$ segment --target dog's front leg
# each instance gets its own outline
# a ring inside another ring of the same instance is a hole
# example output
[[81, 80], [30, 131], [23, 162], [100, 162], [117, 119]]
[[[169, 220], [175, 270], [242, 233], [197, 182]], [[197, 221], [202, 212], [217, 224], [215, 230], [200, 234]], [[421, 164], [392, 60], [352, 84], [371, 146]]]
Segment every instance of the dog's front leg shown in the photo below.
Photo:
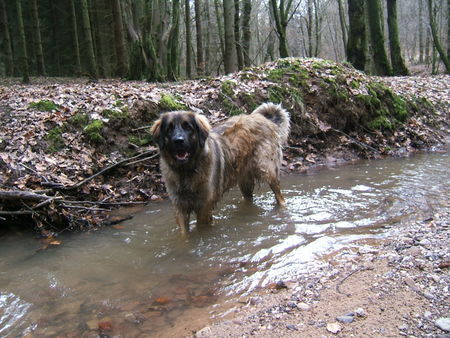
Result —
[[189, 230], [189, 226], [190, 212], [181, 208], [177, 207], [176, 208], [176, 219], [181, 231], [183, 237], [187, 237]]
[[197, 228], [202, 228], [211, 226], [212, 222], [212, 212], [213, 206], [209, 203], [205, 203], [205, 205], [200, 208], [197, 212]]

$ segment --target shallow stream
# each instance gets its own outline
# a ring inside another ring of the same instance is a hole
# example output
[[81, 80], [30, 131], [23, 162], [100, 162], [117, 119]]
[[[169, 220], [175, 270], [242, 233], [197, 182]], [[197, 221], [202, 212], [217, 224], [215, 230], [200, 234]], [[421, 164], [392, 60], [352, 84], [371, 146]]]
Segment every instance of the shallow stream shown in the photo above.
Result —
[[10, 337], [23, 336], [91, 336], [96, 332], [128, 337], [159, 335], [184, 322], [194, 322], [208, 317], [209, 305], [222, 303], [231, 297], [247, 292], [277, 280], [294, 278], [313, 265], [320, 264], [320, 256], [346, 245], [357, 239], [382, 237], [386, 230], [402, 223], [425, 219], [438, 209], [448, 208], [450, 185], [449, 154], [420, 154], [409, 158], [366, 161], [340, 167], [315, 171], [308, 174], [284, 176], [281, 183], [287, 207], [281, 210], [276, 207], [272, 193], [262, 187], [258, 190], [253, 205], [243, 202], [237, 189], [226, 195], [215, 212], [215, 224], [210, 230], [200, 233], [194, 230], [188, 243], [181, 240], [169, 202], [153, 203], [136, 213], [132, 219], [116, 226], [89, 233], [68, 234], [58, 238], [60, 245], [52, 245], [43, 251], [43, 243], [26, 233], [10, 233], [0, 237], [0, 336]]

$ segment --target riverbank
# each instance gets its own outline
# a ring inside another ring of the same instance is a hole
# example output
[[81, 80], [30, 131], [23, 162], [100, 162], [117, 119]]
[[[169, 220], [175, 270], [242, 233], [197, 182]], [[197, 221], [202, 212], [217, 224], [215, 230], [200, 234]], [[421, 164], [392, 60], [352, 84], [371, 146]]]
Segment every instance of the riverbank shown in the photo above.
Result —
[[450, 213], [448, 209], [437, 212], [432, 210], [420, 221], [396, 226], [390, 229], [384, 239], [358, 241], [358, 246], [349, 246], [322, 257], [323, 265], [291, 280], [282, 280], [264, 290], [241, 297], [227, 313], [218, 321], [198, 329], [193, 333], [178, 327], [174, 334], [180, 336], [207, 337], [315, 337], [338, 336], [342, 337], [357, 336], [384, 337], [388, 336], [431, 337], [447, 337], [450, 331], [449, 315], [450, 255], [449, 243], [450, 235]]
[[55, 237], [63, 231], [92, 230], [121, 221], [109, 218], [109, 212], [117, 207], [143, 204], [167, 197], [158, 167], [158, 153], [149, 133], [149, 127], [159, 113], [167, 110], [188, 109], [205, 114], [213, 125], [231, 116], [251, 111], [261, 103], [269, 101], [280, 103], [291, 112], [292, 130], [288, 146], [285, 150], [284, 167], [285, 172], [303, 172], [312, 167], [337, 165], [363, 158], [382, 158], [388, 156], [402, 156], [412, 152], [442, 148], [449, 130], [448, 121], [450, 102], [449, 76], [389, 78], [370, 77], [347, 65], [319, 59], [290, 59], [280, 60], [222, 77], [163, 84], [109, 80], [94, 83], [79, 79], [32, 79], [34, 84], [26, 86], [13, 81], [3, 81], [0, 90], [0, 222], [11, 225], [22, 224], [33, 228], [44, 237]]

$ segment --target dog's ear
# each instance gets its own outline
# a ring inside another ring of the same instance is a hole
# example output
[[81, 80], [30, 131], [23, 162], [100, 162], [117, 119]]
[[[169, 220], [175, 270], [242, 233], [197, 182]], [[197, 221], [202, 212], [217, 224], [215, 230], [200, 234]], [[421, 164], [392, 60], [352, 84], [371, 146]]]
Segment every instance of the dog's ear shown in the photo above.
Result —
[[152, 126], [150, 131], [154, 140], [158, 145], [161, 150], [164, 146], [164, 138], [165, 140], [163, 133], [163, 117], [160, 117], [160, 118], [156, 120]]
[[211, 129], [211, 127], [206, 117], [202, 115], [196, 114], [195, 115], [195, 122], [199, 138], [199, 142], [201, 147], [203, 147], [205, 143]]

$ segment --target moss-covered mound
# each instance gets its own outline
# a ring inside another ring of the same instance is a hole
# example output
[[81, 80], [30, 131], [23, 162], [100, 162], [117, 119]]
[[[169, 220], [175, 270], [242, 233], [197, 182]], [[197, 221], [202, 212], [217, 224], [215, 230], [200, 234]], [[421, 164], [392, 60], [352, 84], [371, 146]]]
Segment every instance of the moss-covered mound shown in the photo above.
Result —
[[[426, 97], [400, 95], [380, 78], [369, 77], [349, 66], [319, 59], [303, 59], [287, 58], [220, 77], [166, 84], [109, 80], [96, 83], [65, 82], [55, 83], [38, 83], [32, 86], [11, 85], [0, 87], [2, 102], [0, 111], [0, 222], [28, 222], [44, 233], [54, 232], [49, 229], [85, 229], [108, 222], [105, 211], [117, 206], [157, 199], [166, 196], [158, 168], [157, 150], [149, 132], [149, 125], [164, 111], [189, 109], [206, 115], [213, 125], [230, 116], [249, 113], [261, 103], [269, 101], [282, 104], [291, 113], [292, 130], [285, 156], [286, 170], [303, 170], [310, 166], [361, 158], [371, 158], [428, 148], [444, 143], [439, 127], [448, 120], [448, 111], [436, 110]], [[19, 194], [15, 197], [3, 192], [32, 192], [27, 198]]]

